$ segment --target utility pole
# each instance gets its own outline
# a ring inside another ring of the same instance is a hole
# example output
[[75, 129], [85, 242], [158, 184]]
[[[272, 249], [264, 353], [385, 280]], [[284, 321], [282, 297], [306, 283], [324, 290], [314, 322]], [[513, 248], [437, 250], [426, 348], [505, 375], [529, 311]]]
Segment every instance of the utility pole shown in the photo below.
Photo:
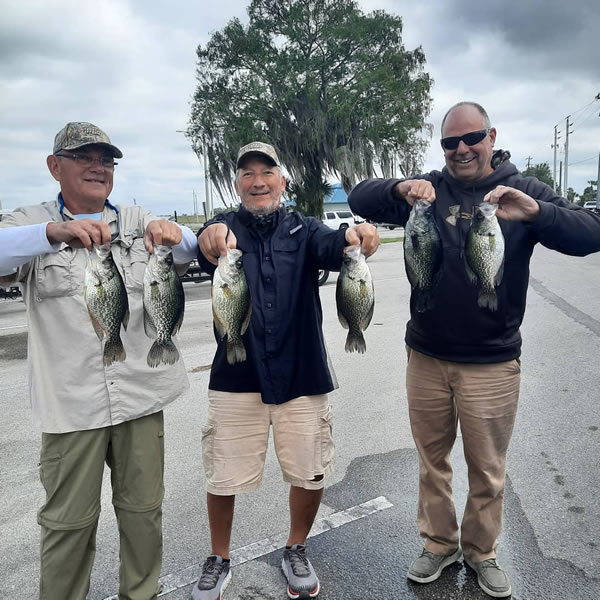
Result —
[[566, 198], [567, 195], [566, 194], [562, 187], [562, 173], [563, 169], [562, 167], [563, 163], [562, 159], [560, 162], [559, 173], [559, 188], [561, 191], [561, 192], [562, 197]]
[[568, 155], [569, 129], [569, 121], [570, 115], [566, 117], [566, 135], [565, 144], [564, 173], [564, 188], [565, 188], [563, 196], [568, 199]]
[[554, 125], [554, 143], [551, 145], [554, 151], [553, 166], [553, 188], [556, 193], [557, 187], [557, 180], [556, 176], [557, 162], [557, 154], [558, 142], [557, 144], [558, 136], [557, 125]]
[[532, 158], [533, 157], [529, 156], [527, 158], [527, 170], [531, 169], [530, 168], [530, 166]]
[[598, 161], [598, 172], [596, 184], [597, 189], [596, 194], [596, 210], [600, 212], [600, 154], [599, 152]]

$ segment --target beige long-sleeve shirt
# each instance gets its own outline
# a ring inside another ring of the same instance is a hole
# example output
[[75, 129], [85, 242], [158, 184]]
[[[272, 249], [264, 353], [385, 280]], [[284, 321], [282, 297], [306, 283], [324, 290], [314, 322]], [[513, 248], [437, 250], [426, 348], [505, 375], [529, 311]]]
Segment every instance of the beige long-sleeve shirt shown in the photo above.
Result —
[[[84, 273], [89, 252], [85, 249], [74, 249], [63, 244], [21, 265], [13, 277], [21, 286], [29, 320], [28, 353], [30, 395], [34, 422], [43, 432], [60, 433], [105, 427], [157, 412], [190, 387], [182, 357], [175, 364], [150, 368], [145, 360], [153, 341], [144, 333], [142, 288], [144, 270], [150, 256], [144, 247], [143, 236], [147, 224], [156, 217], [139, 206], [118, 206], [118, 213], [108, 205], [103, 210], [102, 219], [107, 222], [112, 233], [118, 235], [112, 246], [113, 257], [127, 290], [130, 315], [127, 330], [121, 329], [121, 336], [127, 355], [126, 360], [104, 366], [102, 343], [94, 331], [83, 295]], [[18, 209], [3, 218], [0, 228], [73, 219], [66, 207], [61, 215], [58, 201]]]

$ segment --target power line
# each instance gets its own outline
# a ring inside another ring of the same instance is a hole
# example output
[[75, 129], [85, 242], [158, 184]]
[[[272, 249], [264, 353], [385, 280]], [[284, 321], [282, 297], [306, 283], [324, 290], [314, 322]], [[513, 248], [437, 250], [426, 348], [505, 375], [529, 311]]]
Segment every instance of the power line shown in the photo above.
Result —
[[568, 166], [570, 166], [578, 164], [585, 162], [587, 162], [591, 160], [595, 160], [596, 158], [595, 154], [594, 156], [591, 157], [586, 159], [571, 163], [568, 164]]

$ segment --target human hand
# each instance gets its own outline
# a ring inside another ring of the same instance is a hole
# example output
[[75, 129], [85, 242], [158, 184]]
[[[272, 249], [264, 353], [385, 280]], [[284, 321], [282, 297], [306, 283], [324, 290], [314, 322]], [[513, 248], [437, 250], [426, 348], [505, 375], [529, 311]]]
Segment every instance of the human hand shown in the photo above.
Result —
[[228, 248], [237, 248], [237, 239], [234, 233], [230, 230], [226, 224], [222, 223], [213, 223], [205, 229], [198, 238], [198, 245], [200, 250], [206, 259], [216, 266], [220, 256], [226, 255]]
[[147, 225], [144, 236], [144, 244], [148, 252], [153, 253], [154, 251], [153, 244], [159, 245], [172, 246], [179, 244], [182, 239], [182, 233], [180, 228], [176, 223], [164, 219], [152, 221]]
[[347, 228], [345, 232], [345, 238], [348, 245], [360, 245], [362, 253], [367, 257], [371, 256], [377, 249], [380, 243], [379, 235], [375, 226], [367, 223], [363, 223]]
[[414, 180], [406, 180], [399, 183], [394, 186], [393, 191], [394, 195], [404, 198], [409, 205], [413, 206], [415, 201], [419, 198], [429, 202], [434, 202], [436, 198], [434, 186], [428, 180], [416, 179]]
[[498, 205], [496, 215], [504, 220], [531, 221], [536, 219], [540, 211], [540, 207], [536, 200], [523, 192], [514, 188], [507, 186], [500, 185], [486, 194], [483, 201]]
[[80, 220], [72, 220], [60, 222], [49, 222], [46, 227], [46, 237], [51, 244], [64, 243], [73, 248], [86, 248], [90, 250], [93, 244], [102, 245], [111, 242], [111, 233], [107, 222], [88, 219], [82, 219]]

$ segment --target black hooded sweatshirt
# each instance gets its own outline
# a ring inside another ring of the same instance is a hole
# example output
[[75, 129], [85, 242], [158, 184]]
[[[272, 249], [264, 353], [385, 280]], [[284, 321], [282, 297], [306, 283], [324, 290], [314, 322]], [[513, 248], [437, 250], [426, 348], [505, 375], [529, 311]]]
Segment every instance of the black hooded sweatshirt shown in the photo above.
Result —
[[[453, 178], [446, 168], [410, 178], [429, 180], [435, 188], [434, 214], [443, 245], [442, 272], [438, 284], [433, 291], [433, 308], [421, 313], [415, 310], [415, 293], [411, 294], [411, 317], [407, 325], [405, 341], [409, 347], [435, 358], [460, 363], [494, 363], [518, 358], [521, 350], [520, 326], [525, 312], [530, 260], [536, 242], [567, 255], [583, 256], [600, 250], [600, 215], [570, 203], [534, 177], [522, 177], [514, 165], [505, 159], [489, 176], [475, 183], [464, 183]], [[536, 200], [540, 206], [540, 213], [533, 222], [498, 220], [505, 239], [505, 257], [503, 279], [496, 289], [499, 307], [495, 312], [478, 306], [478, 289], [469, 279], [465, 265], [465, 247], [473, 206], [482, 202], [484, 195], [499, 185], [511, 186], [524, 192]], [[370, 221], [406, 225], [411, 207], [405, 200], [392, 195], [393, 188], [401, 179], [369, 179], [358, 184], [349, 195], [349, 204], [353, 212]]]

